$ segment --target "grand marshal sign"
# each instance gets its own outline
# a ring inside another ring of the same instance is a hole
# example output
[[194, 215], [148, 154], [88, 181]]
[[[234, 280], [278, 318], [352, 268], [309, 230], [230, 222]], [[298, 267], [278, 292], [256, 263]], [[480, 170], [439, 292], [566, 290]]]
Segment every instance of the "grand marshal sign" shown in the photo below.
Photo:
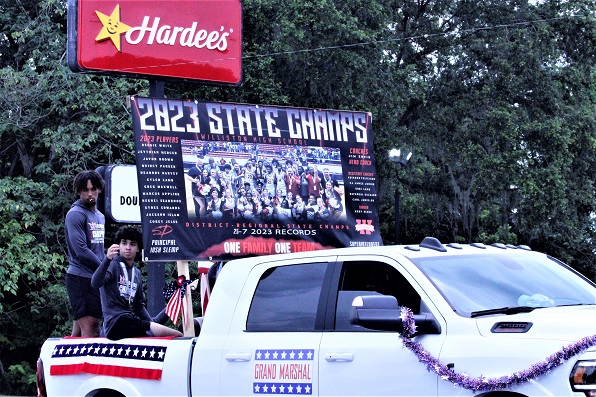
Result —
[[241, 81], [242, 9], [240, 0], [69, 0], [68, 17], [68, 64], [72, 71], [135, 77], [196, 80], [222, 84], [238, 85]]

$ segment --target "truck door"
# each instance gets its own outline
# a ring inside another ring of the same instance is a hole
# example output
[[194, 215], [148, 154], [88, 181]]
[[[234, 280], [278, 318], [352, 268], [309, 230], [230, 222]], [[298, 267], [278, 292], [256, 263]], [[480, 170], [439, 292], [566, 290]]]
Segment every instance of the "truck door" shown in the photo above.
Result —
[[221, 395], [228, 396], [269, 395], [318, 395], [318, 354], [322, 331], [329, 284], [332, 274], [332, 266], [324, 261], [298, 263], [282, 263], [278, 261], [257, 265], [251, 272], [245, 286], [254, 286], [242, 291], [229, 335], [225, 342], [221, 366]]
[[[335, 279], [337, 283], [337, 300], [330, 299], [331, 304], [335, 303], [335, 310], [327, 310], [333, 313], [328, 317], [327, 326], [322, 338], [319, 361], [320, 380], [319, 387], [320, 396], [430, 396], [437, 395], [438, 376], [427, 371], [414, 354], [402, 345], [398, 332], [374, 331], [350, 324], [349, 317], [352, 301], [356, 296], [380, 294], [397, 296], [398, 305], [410, 307], [416, 313], [429, 310], [428, 305], [413, 286], [411, 276], [396, 262], [389, 258], [384, 258], [378, 261], [371, 261], [370, 256], [339, 258]], [[425, 335], [415, 338], [423, 343], [426, 349], [437, 355], [443, 342], [445, 332], [440, 335]], [[446, 326], [442, 325], [443, 332]]]

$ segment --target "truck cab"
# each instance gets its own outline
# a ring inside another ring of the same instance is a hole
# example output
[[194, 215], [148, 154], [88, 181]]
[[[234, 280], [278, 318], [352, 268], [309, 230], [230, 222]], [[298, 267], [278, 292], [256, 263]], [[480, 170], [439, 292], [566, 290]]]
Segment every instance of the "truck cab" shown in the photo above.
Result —
[[[222, 346], [221, 369], [221, 395], [274, 394], [303, 394], [323, 396], [359, 396], [506, 395], [576, 395], [587, 387], [579, 377], [572, 375], [577, 357], [562, 362], [556, 367], [546, 359], [566, 346], [593, 334], [596, 329], [596, 290], [593, 283], [558, 261], [523, 246], [442, 244], [435, 239], [426, 239], [420, 245], [368, 248], [351, 248], [290, 255], [244, 259], [229, 263], [224, 269], [225, 274], [241, 273], [246, 280], [235, 302], [227, 302], [228, 311], [233, 311], [228, 335]], [[381, 306], [352, 307], [357, 297], [388, 296], [394, 298], [394, 308], [384, 300], [376, 300]], [[401, 308], [408, 308], [418, 325], [413, 335], [403, 336]], [[414, 341], [424, 352], [417, 355], [403, 340]], [[522, 374], [523, 381], [494, 381], [500, 378]], [[590, 360], [596, 358], [595, 350], [591, 345], [583, 355]], [[530, 369], [544, 362], [549, 369]], [[217, 294], [221, 291], [215, 288], [212, 303], [219, 298]], [[225, 307], [209, 308], [220, 313]], [[204, 325], [208, 329], [210, 319], [206, 318]], [[234, 282], [230, 276], [225, 282]]]

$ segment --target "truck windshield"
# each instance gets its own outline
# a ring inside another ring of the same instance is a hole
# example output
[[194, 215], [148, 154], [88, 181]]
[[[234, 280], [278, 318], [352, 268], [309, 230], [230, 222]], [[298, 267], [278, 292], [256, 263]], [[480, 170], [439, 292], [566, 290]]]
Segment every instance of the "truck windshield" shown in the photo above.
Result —
[[481, 255], [468, 255], [411, 259], [417, 266], [431, 281], [451, 306], [455, 312], [462, 316], [478, 315], [500, 313], [511, 314], [522, 311], [515, 308], [539, 308], [570, 305], [596, 305], [596, 288], [593, 284], [563, 265], [545, 256], [537, 255], [522, 255], [509, 252], [507, 254]]

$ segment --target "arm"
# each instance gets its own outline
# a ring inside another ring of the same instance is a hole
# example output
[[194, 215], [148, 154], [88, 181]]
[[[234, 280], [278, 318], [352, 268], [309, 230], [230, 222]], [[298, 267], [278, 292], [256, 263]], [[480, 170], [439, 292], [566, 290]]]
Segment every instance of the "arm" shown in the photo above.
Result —
[[79, 212], [70, 212], [65, 219], [65, 226], [68, 231], [69, 244], [73, 249], [71, 254], [76, 257], [76, 260], [80, 263], [85, 265], [93, 271], [100, 265], [100, 260], [96, 254], [90, 249], [87, 243], [87, 234], [86, 227], [87, 219], [85, 215]]
[[94, 273], [91, 280], [91, 284], [94, 288], [98, 288], [104, 285], [112, 276], [107, 274], [110, 264], [112, 260], [119, 251], [119, 245], [113, 244], [108, 250], [107, 254], [99, 266]]
[[213, 199], [208, 199], [207, 205], [205, 211], [205, 215], [209, 216], [212, 215], [213, 209]]
[[91, 284], [94, 288], [98, 288], [103, 286], [108, 280], [106, 277], [107, 273], [111, 260], [106, 256], [94, 273], [91, 280]]

